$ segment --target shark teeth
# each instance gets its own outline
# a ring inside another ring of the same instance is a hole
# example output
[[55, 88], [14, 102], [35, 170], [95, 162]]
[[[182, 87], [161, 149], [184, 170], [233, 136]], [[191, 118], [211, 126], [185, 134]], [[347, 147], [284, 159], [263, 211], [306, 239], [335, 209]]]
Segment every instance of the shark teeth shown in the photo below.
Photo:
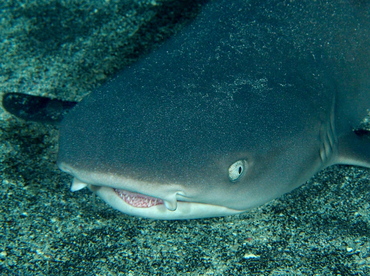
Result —
[[89, 185], [85, 183], [76, 178], [74, 178], [70, 189], [71, 189], [72, 192], [74, 192], [82, 189], [88, 186]]
[[145, 195], [138, 193], [131, 192], [124, 190], [118, 189], [114, 189], [115, 193], [128, 204], [134, 207], [141, 208], [147, 208], [158, 205], [163, 204], [165, 202], [161, 199]]

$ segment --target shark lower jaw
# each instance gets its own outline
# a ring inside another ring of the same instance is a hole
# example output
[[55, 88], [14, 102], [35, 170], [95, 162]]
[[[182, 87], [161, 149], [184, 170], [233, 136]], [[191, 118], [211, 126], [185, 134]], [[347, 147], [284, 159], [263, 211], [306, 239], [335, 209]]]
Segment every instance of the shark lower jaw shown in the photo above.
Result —
[[210, 204], [188, 201], [175, 200], [171, 201], [165, 200], [151, 196], [116, 188], [106, 186], [90, 185], [92, 184], [86, 186], [109, 205], [120, 212], [130, 215], [147, 218], [165, 220], [177, 220], [194, 219], [225, 216], [236, 214], [246, 211], [232, 209], [222, 206]]
[[225, 216], [236, 214], [246, 211], [244, 210], [236, 210], [221, 206], [209, 204], [187, 201], [176, 201], [176, 206], [173, 210], [170, 206], [165, 206], [169, 203], [165, 200], [137, 193], [130, 192], [125, 190], [102, 186], [92, 185], [88, 187], [108, 204], [115, 209], [123, 213], [130, 215], [152, 219], [169, 220], [177, 220], [194, 219]]
[[[143, 194], [106, 186], [93, 185], [89, 184], [85, 184], [88, 188], [102, 199], [109, 205], [120, 212], [130, 215], [152, 219], [169, 220], [175, 220], [196, 219], [231, 215], [240, 213], [246, 211], [232, 209], [222, 206], [197, 202], [177, 200], [175, 197], [171, 200], [166, 200]], [[77, 186], [73, 185], [73, 190], [77, 191]], [[78, 186], [78, 190], [82, 188], [82, 186]]]

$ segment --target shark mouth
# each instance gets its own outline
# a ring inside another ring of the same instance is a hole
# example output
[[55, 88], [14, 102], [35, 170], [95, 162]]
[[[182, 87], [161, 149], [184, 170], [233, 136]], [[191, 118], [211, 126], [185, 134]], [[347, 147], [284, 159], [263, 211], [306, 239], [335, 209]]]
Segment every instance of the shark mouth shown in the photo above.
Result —
[[[222, 216], [240, 213], [244, 211], [232, 209], [219, 205], [214, 205], [206, 203], [200, 203], [189, 201], [189, 197], [185, 196], [180, 187], [177, 191], [168, 193], [157, 193], [162, 195], [164, 199], [116, 188], [107, 185], [105, 186], [97, 185], [94, 183], [104, 183], [108, 184], [126, 182], [128, 181], [120, 181], [119, 177], [117, 182], [110, 175], [101, 177], [97, 174], [93, 174], [86, 177], [88, 181], [82, 181], [75, 176], [71, 186], [71, 191], [78, 191], [87, 187], [103, 199], [107, 203], [117, 210], [130, 215], [156, 219], [171, 220], [199, 218], [203, 218], [217, 216]], [[65, 171], [71, 173], [70, 168], [62, 166]], [[130, 180], [128, 184], [138, 184]], [[92, 182], [95, 184], [87, 184]], [[178, 199], [186, 199], [184, 201]], [[178, 202], [180, 207], [178, 210]], [[167, 212], [167, 210], [172, 212]]]
[[154, 197], [148, 196], [138, 193], [130, 192], [125, 190], [113, 188], [114, 192], [122, 199], [128, 204], [134, 207], [141, 208], [147, 208], [158, 205], [163, 204], [164, 204], [163, 200]]

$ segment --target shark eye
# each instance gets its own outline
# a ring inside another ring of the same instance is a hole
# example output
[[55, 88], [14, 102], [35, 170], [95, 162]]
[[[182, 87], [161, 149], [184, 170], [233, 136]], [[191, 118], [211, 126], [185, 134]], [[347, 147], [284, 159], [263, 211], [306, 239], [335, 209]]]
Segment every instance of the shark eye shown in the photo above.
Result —
[[236, 182], [244, 175], [247, 168], [247, 161], [245, 160], [239, 160], [235, 162], [229, 167], [228, 172], [229, 180], [232, 182]]

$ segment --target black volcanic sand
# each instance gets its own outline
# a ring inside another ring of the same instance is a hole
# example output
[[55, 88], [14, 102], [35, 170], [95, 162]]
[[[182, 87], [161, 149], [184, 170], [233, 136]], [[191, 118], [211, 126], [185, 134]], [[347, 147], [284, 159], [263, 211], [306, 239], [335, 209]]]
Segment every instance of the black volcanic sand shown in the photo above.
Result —
[[[350, 166], [334, 166], [321, 172], [300, 188], [253, 211], [235, 216], [185, 221], [161, 221], [131, 217], [114, 210], [86, 190], [73, 193], [68, 190], [72, 177], [58, 170], [55, 164], [58, 132], [56, 127], [20, 120], [0, 109], [0, 131], [1, 139], [1, 188], [0, 275], [370, 275], [370, 225], [369, 170]], [[184, 9], [178, 1], [136, 1], [130, 0], [92, 1], [8, 0], [0, 3], [0, 79], [1, 93], [19, 92], [78, 101], [95, 87], [157, 45], [164, 38], [172, 34], [196, 14], [196, 7], [188, 8], [184, 16], [179, 18], [176, 12]]]

